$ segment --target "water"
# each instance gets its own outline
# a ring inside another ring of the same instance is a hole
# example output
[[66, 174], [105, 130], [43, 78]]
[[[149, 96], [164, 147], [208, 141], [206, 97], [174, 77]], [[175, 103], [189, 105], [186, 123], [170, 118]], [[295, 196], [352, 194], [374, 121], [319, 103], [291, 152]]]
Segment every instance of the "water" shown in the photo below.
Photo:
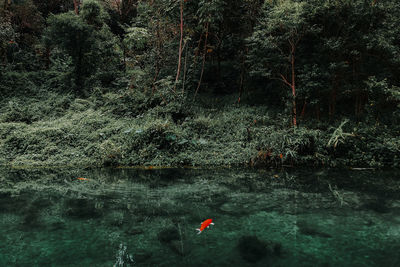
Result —
[[[0, 266], [273, 266], [400, 266], [400, 178], [397, 171], [301, 170], [293, 171], [164, 169], [159, 170], [113, 169], [84, 170], [48, 169], [24, 170], [0, 169]], [[215, 224], [198, 235], [196, 230], [202, 221], [212, 218]], [[81, 182], [76, 177], [84, 177], [89, 179]]]

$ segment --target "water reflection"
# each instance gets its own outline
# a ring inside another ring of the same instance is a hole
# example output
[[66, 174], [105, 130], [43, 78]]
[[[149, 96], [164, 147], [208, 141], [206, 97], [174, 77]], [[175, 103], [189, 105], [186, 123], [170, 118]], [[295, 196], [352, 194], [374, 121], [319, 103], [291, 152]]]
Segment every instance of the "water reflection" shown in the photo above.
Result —
[[[59, 170], [46, 169], [28, 170], [0, 169], [0, 266], [221, 266], [400, 266], [400, 181], [395, 179], [396, 171], [362, 172], [327, 170], [312, 171], [218, 170], [169, 169], [148, 171], [133, 169]], [[206, 218], [212, 218], [215, 225], [207, 229], [199, 236], [195, 230]], [[86, 176], [89, 180], [76, 180]]]

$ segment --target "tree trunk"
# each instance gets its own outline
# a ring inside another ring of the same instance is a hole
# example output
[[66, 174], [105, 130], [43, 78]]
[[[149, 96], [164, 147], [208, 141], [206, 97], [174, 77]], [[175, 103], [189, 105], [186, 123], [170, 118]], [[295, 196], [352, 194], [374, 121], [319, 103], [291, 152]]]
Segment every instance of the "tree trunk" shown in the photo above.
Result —
[[45, 50], [46, 64], [46, 69], [48, 70], [50, 66], [51, 61], [50, 58], [51, 54], [51, 50], [49, 46], [48, 48], [47, 45]]
[[244, 53], [246, 52], [243, 52], [242, 56], [241, 54], [241, 72], [240, 76], [239, 93], [238, 102], [239, 104], [242, 96], [244, 80], [245, 70], [245, 57]]
[[162, 64], [159, 63], [162, 62], [161, 47], [162, 46], [161, 42], [160, 25], [159, 21], [158, 20], [156, 28], [156, 32], [157, 38], [156, 37], [157, 43], [156, 41], [157, 47], [157, 51], [156, 49], [157, 56], [157, 60], [155, 60], [155, 75], [153, 79], [152, 88], [152, 94], [154, 94], [156, 89], [155, 83], [157, 80]]
[[293, 126], [296, 127], [297, 127], [297, 123], [296, 104], [296, 96], [295, 77], [295, 48], [293, 44], [292, 46], [291, 57], [291, 61], [292, 79], [292, 96], [293, 114]]
[[195, 51], [193, 63], [194, 64], [198, 63], [197, 62], [197, 59], [200, 49], [201, 42], [203, 37], [203, 33], [201, 33], [198, 43], [197, 51], [196, 49]]
[[181, 66], [182, 54], [183, 33], [183, 0], [181, 0], [180, 3], [180, 39], [179, 48], [178, 65], [176, 77], [174, 89], [174, 92], [176, 92], [176, 85], [179, 79]]
[[194, 97], [194, 100], [196, 96], [201, 85], [203, 75], [204, 71], [205, 61], [207, 50], [208, 31], [209, 27], [209, 24], [207, 21], [206, 26], [205, 40], [204, 45], [203, 57], [201, 73], [197, 88], [196, 89]]
[[79, 5], [78, 1], [80, 0], [73, 0], [75, 13], [77, 15], [79, 15]]
[[221, 63], [221, 46], [223, 38], [223, 33], [222, 24], [220, 21], [219, 26], [218, 39], [218, 43], [216, 48], [217, 60], [217, 73], [218, 83], [222, 83]]
[[188, 55], [187, 57], [188, 50], [188, 46], [186, 46], [185, 55], [184, 69], [182, 89], [182, 94], [184, 93], [185, 89], [186, 78], [187, 68], [187, 61]]
[[303, 107], [301, 113], [300, 117], [301, 115], [301, 119], [303, 119], [305, 114], [306, 105], [307, 103], [305, 98], [304, 101]]

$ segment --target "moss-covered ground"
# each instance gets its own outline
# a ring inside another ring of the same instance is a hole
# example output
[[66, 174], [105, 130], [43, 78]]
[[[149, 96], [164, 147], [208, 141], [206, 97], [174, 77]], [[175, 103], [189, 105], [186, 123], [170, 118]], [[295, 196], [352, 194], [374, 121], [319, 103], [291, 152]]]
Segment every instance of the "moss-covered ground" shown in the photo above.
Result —
[[233, 96], [218, 97], [214, 96], [200, 97], [195, 101], [182, 95], [173, 96], [158, 92], [152, 96], [136, 92], [104, 93], [98, 92], [87, 98], [77, 98], [69, 94], [46, 93], [39, 97], [23, 97], [3, 99], [0, 104], [0, 164], [16, 166], [64, 166], [68, 165], [91, 166], [266, 166], [278, 167], [284, 165], [375, 167], [398, 166], [400, 151], [399, 128], [381, 124], [338, 120], [327, 123], [303, 120], [297, 130], [290, 126], [290, 117], [285, 113], [279, 113], [263, 105], [237, 104]]

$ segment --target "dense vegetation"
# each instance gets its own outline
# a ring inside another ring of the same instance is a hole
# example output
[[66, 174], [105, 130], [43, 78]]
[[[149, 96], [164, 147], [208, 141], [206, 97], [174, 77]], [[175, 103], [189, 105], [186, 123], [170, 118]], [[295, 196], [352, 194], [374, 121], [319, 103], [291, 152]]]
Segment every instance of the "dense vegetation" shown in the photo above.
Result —
[[293, 165], [373, 167], [400, 166], [400, 42], [400, 2], [396, 0], [241, 0], [237, 1], [217, 0], [83, 0], [1, 0], [0, 9], [0, 164], [21, 165], [135, 165], [181, 166], [232, 165], [270, 166]]

